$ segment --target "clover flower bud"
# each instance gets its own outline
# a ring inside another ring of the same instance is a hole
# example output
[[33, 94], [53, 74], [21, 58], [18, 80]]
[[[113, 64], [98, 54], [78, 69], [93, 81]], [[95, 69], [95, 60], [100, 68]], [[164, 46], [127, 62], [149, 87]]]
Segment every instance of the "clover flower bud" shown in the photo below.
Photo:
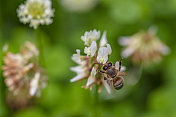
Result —
[[92, 30], [89, 32], [86, 31], [84, 34], [84, 36], [81, 36], [81, 38], [84, 42], [85, 45], [90, 46], [93, 41], [97, 41], [100, 37], [100, 31], [97, 31], [95, 28], [92, 32]]

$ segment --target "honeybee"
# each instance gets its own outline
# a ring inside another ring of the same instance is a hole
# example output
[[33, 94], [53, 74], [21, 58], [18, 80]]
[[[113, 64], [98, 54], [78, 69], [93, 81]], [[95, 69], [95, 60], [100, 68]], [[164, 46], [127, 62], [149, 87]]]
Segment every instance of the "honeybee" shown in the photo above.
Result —
[[113, 64], [111, 63], [113, 62], [108, 62], [104, 64], [103, 63], [102, 70], [99, 71], [103, 74], [104, 74], [104, 80], [106, 80], [108, 84], [113, 86], [116, 90], [118, 90], [122, 88], [124, 84], [124, 81], [123, 76], [125, 76], [125, 72], [121, 72], [121, 69], [122, 63], [121, 59], [120, 59], [118, 67]]

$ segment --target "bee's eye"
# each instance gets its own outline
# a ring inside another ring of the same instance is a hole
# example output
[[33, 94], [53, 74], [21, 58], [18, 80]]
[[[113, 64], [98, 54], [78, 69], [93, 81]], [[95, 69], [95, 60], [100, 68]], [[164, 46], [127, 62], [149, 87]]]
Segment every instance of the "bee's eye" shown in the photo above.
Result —
[[111, 61], [109, 64], [108, 62], [108, 66], [111, 67], [112, 65]]
[[103, 69], [103, 70], [107, 70], [108, 68], [108, 66], [104, 66]]

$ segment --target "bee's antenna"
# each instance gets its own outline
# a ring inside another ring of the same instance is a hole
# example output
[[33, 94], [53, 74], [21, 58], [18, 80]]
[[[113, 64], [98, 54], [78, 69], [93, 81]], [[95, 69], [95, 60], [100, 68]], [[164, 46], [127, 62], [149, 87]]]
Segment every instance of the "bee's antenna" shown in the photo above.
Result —
[[105, 72], [101, 70], [97, 70], [100, 71], [98, 72], [105, 73]]
[[121, 69], [122, 61], [122, 57], [119, 61], [119, 72]]
[[94, 63], [93, 65], [97, 64], [102, 65], [104, 64], [100, 63]]

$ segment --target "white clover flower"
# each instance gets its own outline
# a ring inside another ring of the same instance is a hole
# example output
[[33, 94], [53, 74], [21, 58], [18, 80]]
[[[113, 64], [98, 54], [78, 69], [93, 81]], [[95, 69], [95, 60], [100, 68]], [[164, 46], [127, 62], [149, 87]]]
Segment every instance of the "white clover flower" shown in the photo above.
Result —
[[145, 64], [149, 64], [151, 60], [152, 61], [159, 61], [161, 59], [162, 55], [166, 55], [169, 54], [169, 48], [163, 43], [160, 40], [156, 35], [156, 29], [151, 28], [146, 32], [140, 32], [130, 37], [124, 37], [119, 39], [119, 44], [123, 45], [121, 46], [126, 46], [126, 48], [122, 51], [121, 55], [125, 58], [130, 57], [132, 59], [133, 63], [138, 63], [140, 62]]
[[100, 41], [100, 46], [103, 47], [107, 44], [107, 42], [106, 31], [104, 31], [103, 35]]
[[105, 47], [100, 47], [98, 53], [97, 60], [99, 63], [103, 63], [103, 64], [107, 62], [108, 60], [108, 49]]
[[44, 25], [44, 24], [48, 25], [52, 23], [52, 19], [51, 19], [54, 15], [54, 10], [52, 9], [51, 2], [50, 0], [26, 0], [25, 4], [21, 4], [17, 10], [18, 16], [21, 22], [25, 24], [28, 23], [29, 23], [29, 26], [34, 28], [35, 30], [40, 24]]
[[93, 41], [90, 47], [85, 47], [84, 51], [85, 55], [86, 53], [88, 57], [89, 56], [93, 57], [95, 54], [97, 50], [97, 45], [95, 41]]
[[98, 40], [100, 37], [100, 31], [97, 31], [95, 28], [92, 32], [92, 30], [89, 32], [85, 32], [84, 36], [81, 36], [81, 38], [85, 43], [85, 45], [90, 46], [92, 42]]
[[72, 12], [85, 12], [90, 11], [94, 6], [95, 8], [95, 6], [97, 2], [97, 0], [61, 0], [61, 3], [63, 6], [64, 7], [68, 10]]
[[[71, 67], [71, 71], [76, 72], [77, 75], [69, 81], [72, 81], [70, 82], [79, 81], [85, 79], [87, 79], [87, 82], [85, 86], [81, 86], [84, 88], [92, 90], [94, 84], [98, 86], [98, 88], [97, 92], [101, 92], [102, 86], [103, 85], [104, 85], [108, 93], [112, 93], [112, 88], [116, 89], [120, 89], [123, 85], [123, 79], [122, 77], [126, 74], [123, 72], [121, 72], [122, 69], [122, 71], [125, 69], [123, 68], [120, 63], [121, 70], [118, 67], [118, 61], [115, 66], [112, 62], [108, 62], [108, 58], [112, 51], [110, 44], [107, 43], [106, 34], [106, 32], [104, 32], [102, 37], [99, 43], [97, 44], [96, 40], [98, 40], [100, 36], [100, 32], [97, 32], [96, 30], [88, 32], [87, 32], [80, 38], [86, 43], [83, 43], [89, 47], [85, 47], [84, 52], [86, 55], [84, 56], [80, 55], [80, 50], [76, 50], [77, 52], [77, 54], [73, 54], [72, 59], [74, 61], [79, 65], [75, 67]], [[112, 72], [113, 70], [117, 70], [118, 73], [115, 75], [113, 74], [114, 76], [111, 75], [112, 79], [111, 80], [110, 75], [106, 74]], [[106, 72], [106, 70], [110, 70], [111, 71]], [[108, 80], [105, 78], [109, 78]]]

